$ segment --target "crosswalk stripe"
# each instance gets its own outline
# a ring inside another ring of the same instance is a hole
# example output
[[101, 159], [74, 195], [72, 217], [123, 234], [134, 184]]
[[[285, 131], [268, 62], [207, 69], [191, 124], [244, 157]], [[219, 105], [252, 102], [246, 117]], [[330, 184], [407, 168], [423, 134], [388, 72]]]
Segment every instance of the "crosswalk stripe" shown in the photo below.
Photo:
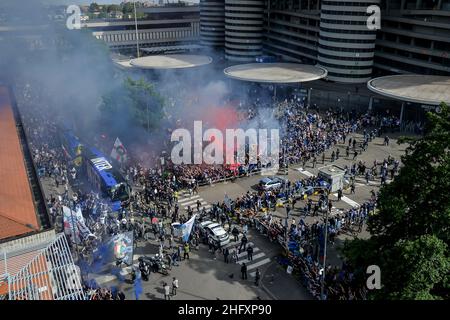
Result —
[[194, 195], [194, 196], [186, 198], [178, 199], [178, 203], [183, 203], [190, 200], [200, 198], [200, 196], [198, 195]]
[[[231, 241], [235, 238], [232, 236], [230, 236], [230, 242], [226, 245], [222, 247], [223, 249], [228, 248], [232, 246], [240, 246], [240, 241], [234, 242], [236, 241]], [[248, 242], [247, 245], [248, 247], [248, 245], [252, 245], [253, 247], [253, 243], [252, 242]]]
[[202, 206], [200, 208], [201, 211], [203, 208], [206, 210], [213, 207], [211, 206], [213, 205], [206, 204], [208, 205]]
[[253, 260], [250, 260], [250, 261], [247, 259], [241, 260], [243, 261], [238, 261], [239, 265], [240, 264], [246, 263], [247, 264], [262, 257], [266, 256], [262, 251], [261, 253], [254, 255], [253, 256]]
[[254, 269], [270, 262], [270, 258], [266, 258], [264, 259], [259, 261], [253, 264], [247, 266], [247, 270], [249, 270]]
[[[254, 244], [253, 242], [248, 242], [246, 248], [248, 248], [248, 246], [252, 246], [253, 248], [254, 249], [255, 249]], [[230, 241], [230, 243], [235, 245], [236, 246], [240, 247], [240, 242], [235, 242]], [[236, 250], [235, 248], [231, 248], [230, 250], [229, 248], [230, 253], [232, 253]], [[229, 244], [226, 247], [232, 246]], [[241, 254], [243, 254], [242, 252]], [[246, 254], [246, 251], [245, 252]]]
[[[352, 200], [345, 196], [342, 196], [341, 200], [345, 202], [351, 206], [354, 207], [359, 207], [359, 204], [356, 202]], [[337, 197], [337, 194], [332, 194], [336, 197]]]
[[297, 168], [296, 170], [305, 175], [308, 177], [310, 177], [314, 176], [313, 174], [308, 171], [303, 169], [304, 168]]
[[[184, 209], [187, 209], [189, 205], [190, 206], [194, 209], [194, 206], [196, 209], [196, 202], [195, 202], [191, 204], [185, 203]], [[207, 202], [206, 201], [202, 201], [201, 204], [202, 205], [207, 205]]]
[[[245, 251], [244, 251], [239, 254], [238, 255], [239, 258], [241, 258], [245, 256], [247, 256], [247, 252]], [[254, 247], [253, 250], [254, 253], [260, 251], [260, 249], [256, 247]], [[233, 249], [233, 253], [235, 250], [236, 249]], [[256, 257], [255, 255], [254, 258]]]
[[201, 198], [197, 198], [199, 199], [192, 200], [182, 203], [181, 204], [185, 207], [187, 207], [189, 205], [193, 205], [197, 203], [197, 201], [199, 201], [203, 204], [204, 204], [208, 203]]

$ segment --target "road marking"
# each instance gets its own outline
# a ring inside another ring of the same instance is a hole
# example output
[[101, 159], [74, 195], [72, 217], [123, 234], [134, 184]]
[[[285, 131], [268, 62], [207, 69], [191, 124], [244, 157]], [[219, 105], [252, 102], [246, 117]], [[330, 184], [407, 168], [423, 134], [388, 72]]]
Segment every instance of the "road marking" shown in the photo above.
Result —
[[181, 204], [184, 206], [185, 209], [188, 205], [189, 206], [193, 205], [197, 203], [197, 201], [200, 201], [202, 205], [204, 205], [208, 203], [201, 198], [197, 198], [199, 199], [192, 200]]
[[308, 177], [311, 177], [315, 175], [309, 172], [310, 171], [305, 170], [302, 168], [297, 168], [296, 170], [305, 175]]
[[[354, 207], [359, 207], [359, 204], [356, 202], [345, 196], [342, 196], [341, 200], [345, 202], [351, 206]], [[336, 194], [332, 194], [336, 197], [338, 197], [336, 192]]]
[[[236, 246], [240, 247], [241, 243], [240, 241], [234, 242], [236, 241], [232, 241], [234, 238], [234, 236], [230, 235], [230, 242], [226, 245], [221, 248], [223, 249], [228, 248], [234, 245], [235, 246]], [[251, 246], [255, 245], [251, 242], [247, 242], [247, 244], [246, 249], [250, 244]], [[249, 238], [247, 235], [247, 239]], [[231, 249], [229, 250], [233, 250], [235, 249]]]
[[178, 203], [183, 203], [190, 200], [195, 199], [201, 197], [198, 195], [193, 195], [195, 196], [184, 198], [182, 198], [178, 200]]
[[[188, 206], [192, 208], [190, 209], [197, 209], [197, 206], [193, 204], [191, 205], [185, 206], [184, 209], [187, 210], [188, 208]], [[207, 202], [203, 202], [205, 201], [201, 202], [200, 210], [201, 208], [201, 207], [207, 205]]]
[[[241, 258], [245, 256], [247, 256], [247, 252], [245, 251], [244, 251], [239, 254], [238, 255], [239, 258]], [[260, 251], [260, 249], [256, 247], [254, 247], [253, 250], [254, 253]], [[255, 254], [254, 258], [254, 260], [256, 256]], [[235, 251], [234, 249], [233, 252]]]
[[270, 262], [270, 258], [266, 258], [253, 264], [247, 266], [247, 270], [249, 270], [254, 269]]
[[247, 264], [265, 256], [266, 256], [262, 251], [261, 253], [254, 255], [253, 256], [253, 260], [250, 260], [250, 261], [247, 259], [241, 260], [243, 261], [238, 261], [239, 265], [240, 264], [246, 263]]

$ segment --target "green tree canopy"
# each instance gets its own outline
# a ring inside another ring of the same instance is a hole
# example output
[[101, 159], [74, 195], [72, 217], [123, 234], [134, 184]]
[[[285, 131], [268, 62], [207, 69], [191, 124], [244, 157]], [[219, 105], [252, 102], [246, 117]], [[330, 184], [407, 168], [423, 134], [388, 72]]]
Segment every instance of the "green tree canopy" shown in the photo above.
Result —
[[125, 81], [125, 87], [127, 90], [130, 103], [130, 111], [133, 113], [135, 121], [148, 130], [157, 128], [163, 117], [163, 112], [164, 100], [155, 89], [154, 85], [148, 82], [143, 77], [138, 80], [134, 80], [128, 77]]
[[371, 292], [370, 297], [385, 299], [450, 299], [450, 259], [449, 255], [450, 221], [450, 118], [448, 105], [441, 104], [439, 113], [428, 113], [428, 120], [424, 136], [415, 140], [403, 138], [398, 141], [410, 143], [402, 160], [403, 166], [392, 183], [381, 188], [379, 196], [377, 213], [369, 218], [367, 227], [372, 236], [367, 240], [354, 240], [346, 243], [343, 252], [351, 264], [365, 269], [368, 265], [378, 265], [381, 270], [382, 289]]
[[132, 121], [133, 121], [147, 130], [157, 129], [163, 117], [164, 100], [156, 90], [153, 84], [149, 83], [143, 78], [136, 80], [128, 77], [124, 81], [123, 86], [123, 90], [114, 90], [106, 94], [102, 97], [101, 112], [106, 116], [115, 116], [124, 112], [129, 114]]
[[109, 13], [118, 11], [122, 11], [122, 9], [120, 5], [119, 5], [111, 4], [113, 5], [108, 5], [107, 8], [107, 12]]
[[90, 4], [89, 7], [89, 12], [91, 12], [91, 13], [99, 11], [99, 5], [96, 3], [94, 2]]

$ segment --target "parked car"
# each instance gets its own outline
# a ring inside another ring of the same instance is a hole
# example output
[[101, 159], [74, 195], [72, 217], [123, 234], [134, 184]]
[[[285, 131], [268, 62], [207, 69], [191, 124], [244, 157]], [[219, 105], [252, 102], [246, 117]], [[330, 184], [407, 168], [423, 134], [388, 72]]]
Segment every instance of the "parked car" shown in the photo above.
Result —
[[310, 196], [313, 195], [315, 190], [314, 187], [310, 186], [302, 186], [294, 195], [293, 197], [298, 200], [299, 199], [303, 199], [304, 197], [304, 195]]
[[266, 177], [260, 180], [258, 185], [261, 190], [269, 190], [278, 189], [282, 187], [286, 182], [287, 184], [287, 180], [283, 178], [275, 176], [271, 177]]
[[209, 225], [214, 223], [213, 221], [207, 220], [206, 221], [200, 222], [198, 224], [198, 229], [199, 227], [200, 232], [204, 233], [206, 231], [206, 227]]
[[216, 223], [210, 223], [212, 224], [207, 224], [205, 227], [206, 232], [208, 233], [208, 237], [217, 243], [220, 244], [221, 247], [229, 243], [230, 241], [229, 235], [223, 228], [220, 224]]

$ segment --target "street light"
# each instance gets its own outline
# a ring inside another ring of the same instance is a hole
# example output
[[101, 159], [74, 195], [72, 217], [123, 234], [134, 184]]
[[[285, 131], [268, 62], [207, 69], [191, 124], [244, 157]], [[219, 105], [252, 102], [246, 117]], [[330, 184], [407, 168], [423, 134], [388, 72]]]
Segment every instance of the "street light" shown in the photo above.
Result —
[[133, 0], [134, 12], [135, 23], [136, 37], [136, 42], [137, 58], [141, 57], [140, 56], [139, 51], [139, 43], [138, 34], [137, 17], [136, 4], [135, 0]]
[[[324, 250], [323, 263], [322, 265], [323, 269], [321, 283], [321, 300], [325, 299], [324, 298], [324, 284], [326, 273], [326, 259], [327, 247], [328, 227], [328, 217], [329, 211], [327, 207], [325, 210], [325, 225], [324, 244]], [[329, 190], [326, 191], [327, 199], [327, 204], [329, 201]]]

